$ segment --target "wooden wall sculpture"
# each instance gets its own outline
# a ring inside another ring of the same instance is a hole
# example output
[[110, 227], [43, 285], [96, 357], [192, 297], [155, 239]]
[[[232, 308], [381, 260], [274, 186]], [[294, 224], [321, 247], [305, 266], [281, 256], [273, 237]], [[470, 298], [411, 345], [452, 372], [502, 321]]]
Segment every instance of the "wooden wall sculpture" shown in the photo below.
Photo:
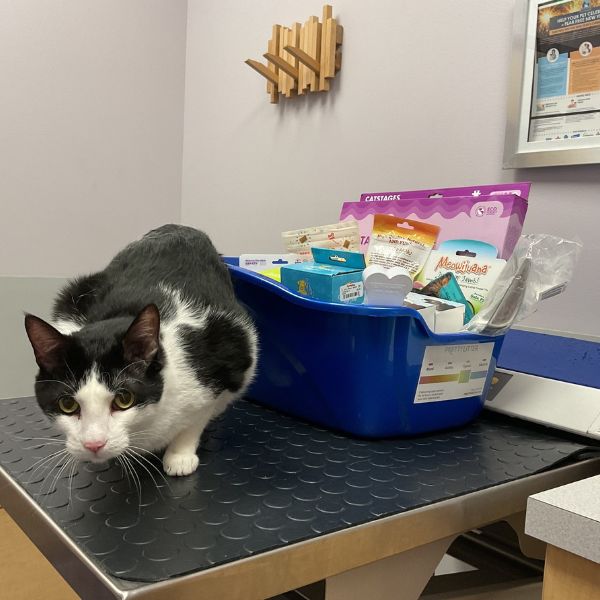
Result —
[[271, 38], [268, 43], [267, 52], [263, 55], [268, 61], [267, 65], [252, 59], [244, 61], [267, 80], [267, 89], [271, 103], [278, 103], [280, 94], [287, 98], [312, 92], [329, 91], [330, 81], [341, 68], [341, 47], [343, 35], [343, 29], [332, 16], [332, 6], [326, 4], [323, 8], [322, 22], [315, 16], [311, 16], [304, 24], [296, 23], [289, 27], [274, 24]]

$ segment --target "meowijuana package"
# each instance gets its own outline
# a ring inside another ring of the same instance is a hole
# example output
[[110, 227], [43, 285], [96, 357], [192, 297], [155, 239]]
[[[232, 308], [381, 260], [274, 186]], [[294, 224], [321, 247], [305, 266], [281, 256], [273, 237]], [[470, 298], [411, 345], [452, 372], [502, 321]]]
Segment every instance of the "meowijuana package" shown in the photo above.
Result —
[[453, 240], [442, 243], [438, 249], [431, 252], [425, 266], [417, 278], [417, 285], [425, 286], [438, 279], [445, 274], [452, 273], [456, 279], [465, 297], [472, 306], [475, 313], [479, 312], [490, 290], [506, 264], [505, 260], [496, 258], [496, 249], [489, 244], [473, 240]]

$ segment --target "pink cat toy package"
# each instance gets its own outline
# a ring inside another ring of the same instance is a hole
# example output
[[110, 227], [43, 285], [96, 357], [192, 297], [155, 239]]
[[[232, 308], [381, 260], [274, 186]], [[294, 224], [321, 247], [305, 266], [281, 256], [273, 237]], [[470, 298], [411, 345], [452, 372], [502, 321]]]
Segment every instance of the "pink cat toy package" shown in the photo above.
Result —
[[371, 192], [361, 194], [360, 202], [370, 202], [391, 201], [409, 198], [434, 198], [445, 197], [468, 196], [506, 195], [511, 194], [519, 196], [527, 201], [530, 190], [531, 182], [519, 182], [515, 183], [507, 183], [476, 186], [441, 188], [392, 192]]
[[399, 199], [391, 201], [380, 201], [344, 202], [339, 220], [354, 220], [358, 221], [361, 240], [361, 251], [367, 252], [375, 214], [386, 214], [431, 224], [441, 228], [435, 247], [448, 240], [463, 239], [475, 239], [492, 245], [498, 250], [498, 258], [509, 259], [521, 233], [528, 205], [526, 199], [513, 193], [499, 193], [483, 195], [443, 196], [429, 197], [427, 189], [422, 197], [403, 197], [401, 192]]

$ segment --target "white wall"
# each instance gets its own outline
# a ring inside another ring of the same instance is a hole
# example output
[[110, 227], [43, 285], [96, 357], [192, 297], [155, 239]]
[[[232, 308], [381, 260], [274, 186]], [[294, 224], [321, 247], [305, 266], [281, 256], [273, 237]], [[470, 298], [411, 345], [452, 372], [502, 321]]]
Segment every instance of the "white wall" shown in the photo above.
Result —
[[187, 0], [2, 0], [0, 10], [0, 275], [32, 276], [69, 275], [102, 267], [121, 246], [154, 226], [180, 219], [182, 140]]
[[263, 79], [243, 63], [244, 58], [261, 58], [274, 23], [288, 24], [321, 14], [321, 0], [221, 0], [217, 2], [189, 0], [188, 15], [182, 221], [208, 230], [222, 253], [280, 250], [279, 231], [336, 220], [343, 200], [358, 199], [360, 192], [458, 185], [529, 179], [534, 183], [525, 231], [580, 236], [586, 247], [572, 286], [565, 296], [548, 301], [542, 311], [527, 322], [530, 327], [600, 335], [600, 287], [596, 276], [600, 250], [600, 166], [502, 171], [508, 71], [512, 31], [513, 0], [430, 0], [422, 2], [335, 0], [334, 13], [344, 27], [343, 65], [331, 93], [269, 105]]
[[0, 399], [30, 396], [34, 394], [34, 376], [38, 369], [35, 363], [33, 351], [25, 333], [24, 324], [24, 313], [29, 312], [45, 319], [50, 319], [53, 301], [61, 287], [66, 283], [65, 279], [57, 278], [1, 277], [0, 282], [0, 329], [2, 336], [0, 346]]

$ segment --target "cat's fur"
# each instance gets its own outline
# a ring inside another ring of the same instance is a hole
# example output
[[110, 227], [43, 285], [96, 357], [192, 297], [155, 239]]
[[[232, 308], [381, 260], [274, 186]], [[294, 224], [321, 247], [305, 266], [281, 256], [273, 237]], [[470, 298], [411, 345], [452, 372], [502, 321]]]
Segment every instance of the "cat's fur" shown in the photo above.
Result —
[[[129, 449], [153, 451], [165, 449], [162, 466], [168, 475], [188, 475], [199, 465], [196, 451], [201, 434], [208, 422], [245, 391], [253, 376], [257, 358], [257, 340], [253, 324], [236, 300], [227, 269], [207, 236], [194, 228], [168, 224], [150, 232], [121, 251], [102, 272], [72, 280], [59, 294], [54, 307], [53, 326], [32, 315], [26, 315], [25, 326], [40, 369], [35, 384], [36, 397], [41, 407], [66, 434], [66, 448], [77, 459], [99, 462], [121, 455]], [[76, 415], [65, 415], [59, 410], [58, 400], [64, 396], [75, 399], [81, 409]], [[117, 393], [135, 394], [135, 405], [127, 410], [117, 410], [114, 403]]]

